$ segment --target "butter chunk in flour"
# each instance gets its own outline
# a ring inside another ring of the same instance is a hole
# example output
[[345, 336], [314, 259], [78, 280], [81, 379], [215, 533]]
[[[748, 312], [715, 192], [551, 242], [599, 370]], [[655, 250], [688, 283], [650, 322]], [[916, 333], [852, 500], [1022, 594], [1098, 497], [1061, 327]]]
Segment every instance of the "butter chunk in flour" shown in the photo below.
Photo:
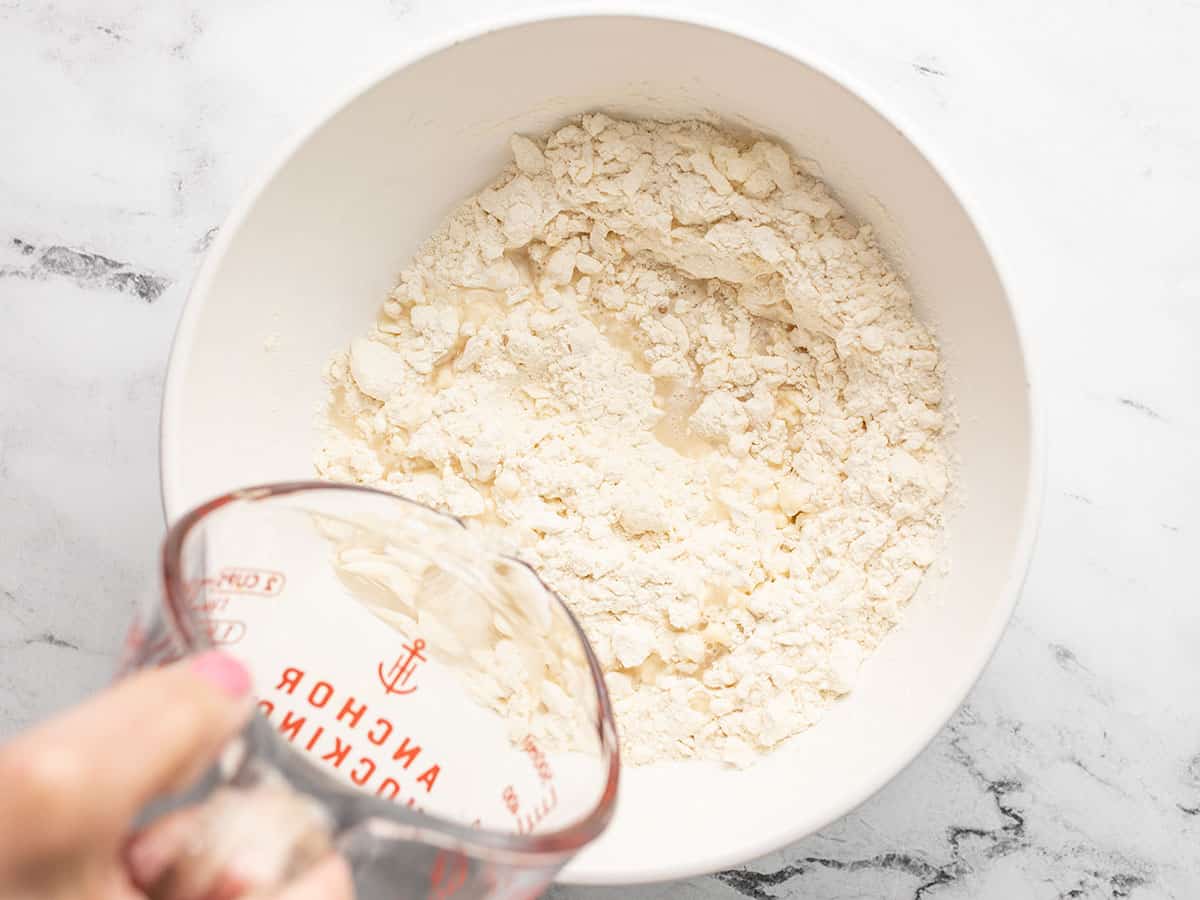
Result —
[[949, 469], [939, 347], [914, 315], [908, 290], [880, 252], [870, 228], [852, 221], [822, 185], [775, 143], [745, 139], [698, 122], [630, 122], [589, 114], [542, 138], [513, 137], [513, 162], [492, 185], [460, 206], [405, 270], [373, 329], [330, 363], [329, 425], [315, 464], [323, 477], [384, 488], [462, 516], [517, 548], [578, 615], [605, 667], [627, 759], [635, 763], [698, 757], [742, 765], [814, 723], [833, 700], [851, 690], [863, 662], [897, 620], [939, 550]]

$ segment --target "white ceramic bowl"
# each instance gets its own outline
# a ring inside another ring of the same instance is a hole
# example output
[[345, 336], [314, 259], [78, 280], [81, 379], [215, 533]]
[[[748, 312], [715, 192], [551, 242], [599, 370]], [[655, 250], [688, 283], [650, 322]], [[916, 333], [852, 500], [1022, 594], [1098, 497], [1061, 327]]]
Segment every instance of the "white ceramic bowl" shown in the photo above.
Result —
[[906, 620], [865, 667], [861, 684], [817, 726], [747, 771], [686, 762], [625, 770], [617, 817], [608, 832], [563, 872], [566, 882], [612, 883], [680, 877], [740, 863], [821, 828], [865, 800], [916, 756], [963, 700], [998, 642], [1015, 602], [1030, 555], [1041, 483], [1042, 435], [1020, 330], [992, 256], [956, 193], [904, 132], [851, 90], [848, 78], [759, 41], [707, 26], [653, 18], [588, 16], [510, 24], [415, 54], [347, 99], [292, 147], [227, 220], [196, 281], [176, 336], [166, 389], [162, 425], [162, 482], [167, 516], [173, 519], [195, 502], [247, 483], [311, 477], [315, 415], [323, 396], [321, 371], [330, 354], [367, 330], [400, 268], [449, 210], [492, 178], [505, 163], [510, 132], [543, 133], [570, 114], [596, 109], [634, 117], [712, 116], [775, 136], [823, 166], [825, 179], [860, 218], [871, 222], [910, 279], [920, 313], [942, 336], [961, 424], [956, 439], [965, 505], [952, 524], [949, 571], [936, 598], [917, 598]]

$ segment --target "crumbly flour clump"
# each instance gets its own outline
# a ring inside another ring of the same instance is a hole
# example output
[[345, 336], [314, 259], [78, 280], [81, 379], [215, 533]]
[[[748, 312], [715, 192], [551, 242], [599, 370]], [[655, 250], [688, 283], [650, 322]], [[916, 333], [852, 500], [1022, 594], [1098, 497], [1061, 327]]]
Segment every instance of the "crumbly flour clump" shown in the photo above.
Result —
[[545, 137], [512, 137], [513, 162], [492, 185], [460, 206], [405, 270], [372, 331], [329, 364], [329, 425], [316, 465], [326, 478], [381, 487], [454, 513], [499, 536], [536, 568], [579, 617], [606, 670], [626, 758], [635, 763], [700, 757], [742, 765], [813, 724], [832, 701], [853, 688], [860, 665], [897, 620], [939, 550], [948, 477], [943, 381], [937, 344], [913, 313], [909, 293], [878, 247], [869, 227], [853, 222], [818, 180], [776, 143], [743, 138], [699, 122], [655, 123], [586, 115]]

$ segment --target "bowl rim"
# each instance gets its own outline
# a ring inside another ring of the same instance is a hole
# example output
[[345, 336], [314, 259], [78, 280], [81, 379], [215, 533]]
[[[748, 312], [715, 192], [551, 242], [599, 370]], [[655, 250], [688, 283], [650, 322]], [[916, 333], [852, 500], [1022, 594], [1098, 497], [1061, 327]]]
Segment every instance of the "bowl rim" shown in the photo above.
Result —
[[216, 272], [240, 227], [271, 181], [336, 114], [403, 69], [466, 40], [482, 38], [494, 32], [534, 25], [540, 22], [604, 18], [636, 19], [699, 27], [732, 35], [797, 61], [837, 83], [890, 123], [939, 176], [971, 222], [996, 274], [1014, 327], [1025, 378], [1025, 412], [1029, 421], [1028, 468], [1020, 527], [1003, 587], [1003, 603], [992, 614], [961, 677], [944, 692], [932, 725], [893, 747], [892, 760], [877, 776], [847, 795], [835, 810], [796, 819], [795, 824], [742, 842], [733, 851], [708, 857], [702, 862], [668, 862], [621, 871], [573, 873], [569, 866], [561, 874], [562, 883], [603, 885], [660, 882], [705, 874], [744, 864], [819, 831], [861, 806], [910, 765], [945, 727], [978, 682], [999, 645], [1019, 599], [1032, 558], [1041, 516], [1047, 452], [1045, 407], [1035, 374], [1035, 347], [1028, 321], [1029, 311], [1015, 302], [1001, 257], [964, 179], [931, 147], [937, 146], [910, 119], [860, 78], [795, 38], [787, 38], [716, 12], [672, 9], [653, 4], [608, 1], [603, 7], [536, 9], [485, 15], [467, 23], [441, 29], [358, 78], [304, 121], [308, 123], [290, 136], [242, 190], [222, 224], [190, 286], [170, 348], [160, 411], [159, 472], [164, 518], [169, 525], [186, 511], [171, 466], [176, 459], [184, 375], [194, 342], [194, 334]]

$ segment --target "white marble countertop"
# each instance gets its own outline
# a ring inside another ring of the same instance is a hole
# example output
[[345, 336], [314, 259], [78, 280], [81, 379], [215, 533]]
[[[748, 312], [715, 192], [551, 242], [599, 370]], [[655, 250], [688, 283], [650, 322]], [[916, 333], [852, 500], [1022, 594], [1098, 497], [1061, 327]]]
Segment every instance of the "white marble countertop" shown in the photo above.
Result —
[[[1038, 549], [1018, 613], [994, 660], [962, 711], [910, 768], [858, 811], [823, 832], [738, 871], [635, 891], [645, 897], [963, 898], [1143, 898], [1200, 896], [1200, 589], [1185, 567], [1200, 535], [1200, 245], [1200, 125], [1194, 89], [1200, 82], [1200, 8], [1194, 0], [1110, 3], [1019, 0], [826, 3], [700, 3], [840, 60], [930, 137], [970, 189], [1034, 328], [1051, 427], [1046, 505]], [[379, 0], [333, 3], [100, 0], [79, 4], [0, 0], [0, 695], [0, 737], [60, 708], [104, 682], [162, 525], [156, 471], [158, 403], [170, 338], [196, 264], [237, 193], [283, 139], [346, 86], [412, 42], [481, 16], [487, 3]], [[619, 897], [623, 892], [563, 887], [556, 898]]]

